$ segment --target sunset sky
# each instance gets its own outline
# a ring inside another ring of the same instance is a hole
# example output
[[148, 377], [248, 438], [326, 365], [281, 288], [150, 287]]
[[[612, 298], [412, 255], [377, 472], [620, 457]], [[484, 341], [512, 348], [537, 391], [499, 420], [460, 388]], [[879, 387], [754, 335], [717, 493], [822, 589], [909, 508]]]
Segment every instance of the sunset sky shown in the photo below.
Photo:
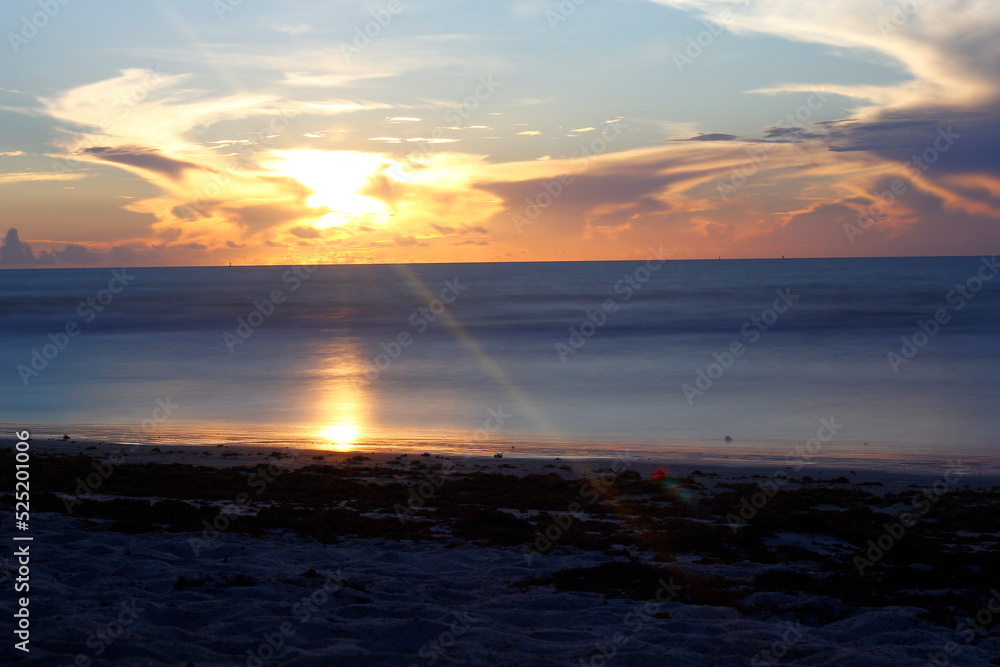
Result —
[[1000, 247], [1000, 17], [995, 0], [732, 0], [399, 0], [367, 2], [205, 0], [96, 3], [7, 1], [0, 10], [4, 36], [0, 88], [0, 191], [2, 198], [0, 265], [37, 267], [626, 259], [646, 257], [654, 247], [677, 259], [992, 254]]

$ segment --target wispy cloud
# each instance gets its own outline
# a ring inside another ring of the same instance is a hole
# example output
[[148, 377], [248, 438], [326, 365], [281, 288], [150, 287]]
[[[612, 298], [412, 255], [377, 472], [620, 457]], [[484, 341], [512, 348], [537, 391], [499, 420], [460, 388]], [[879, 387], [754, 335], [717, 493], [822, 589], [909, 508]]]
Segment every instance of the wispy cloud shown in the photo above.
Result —
[[37, 181], [69, 181], [87, 178], [90, 174], [80, 173], [40, 172], [9, 172], [0, 174], [0, 184], [8, 184]]

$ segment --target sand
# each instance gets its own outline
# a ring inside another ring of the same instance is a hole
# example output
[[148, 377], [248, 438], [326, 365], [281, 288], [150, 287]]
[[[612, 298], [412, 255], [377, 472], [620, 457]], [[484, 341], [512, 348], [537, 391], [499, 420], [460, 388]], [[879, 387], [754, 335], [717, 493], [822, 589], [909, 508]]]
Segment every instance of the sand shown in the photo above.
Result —
[[[885, 472], [872, 465], [844, 468], [726, 465], [670, 460], [449, 457], [392, 452], [358, 454], [242, 447], [134, 447], [117, 457], [115, 445], [34, 442], [30, 654], [12, 650], [9, 637], [0, 653], [21, 664], [212, 665], [842, 665], [1000, 665], [1000, 564], [994, 555], [1000, 538], [1000, 480], [975, 468]], [[859, 573], [856, 557], [868, 560], [866, 537], [877, 547], [887, 517], [898, 521], [907, 512], [914, 524]], [[10, 619], [14, 562], [7, 553], [2, 613]], [[4, 491], [13, 487], [4, 458]]]

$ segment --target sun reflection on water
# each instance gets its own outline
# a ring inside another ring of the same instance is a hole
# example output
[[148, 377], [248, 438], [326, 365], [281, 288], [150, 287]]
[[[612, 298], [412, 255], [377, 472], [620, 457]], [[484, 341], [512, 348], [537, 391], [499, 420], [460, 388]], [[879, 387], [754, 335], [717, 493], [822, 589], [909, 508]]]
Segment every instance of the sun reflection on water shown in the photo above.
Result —
[[319, 385], [316, 392], [321, 398], [317, 401], [314, 421], [321, 444], [327, 449], [344, 452], [353, 450], [366, 430], [369, 410], [368, 394], [363, 387], [364, 367], [357, 342], [352, 339], [340, 339], [333, 342], [319, 353]]

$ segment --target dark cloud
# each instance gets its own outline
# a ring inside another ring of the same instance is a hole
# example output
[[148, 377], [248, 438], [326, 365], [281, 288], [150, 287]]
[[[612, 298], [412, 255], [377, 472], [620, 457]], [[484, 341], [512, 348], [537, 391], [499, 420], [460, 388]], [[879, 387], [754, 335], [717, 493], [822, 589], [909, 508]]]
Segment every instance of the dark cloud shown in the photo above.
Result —
[[307, 239], [313, 239], [321, 237], [321, 233], [316, 227], [310, 227], [300, 226], [289, 229], [290, 233], [300, 238]]
[[135, 146], [117, 147], [98, 146], [84, 149], [81, 154], [89, 155], [103, 161], [132, 166], [162, 174], [176, 180], [182, 176], [184, 171], [188, 169], [203, 169], [205, 168], [190, 162], [177, 160], [163, 156], [152, 149]]
[[226, 246], [230, 248], [237, 249], [246, 247], [246, 244], [239, 244], [229, 240], [226, 241]]
[[318, 218], [329, 210], [325, 208], [312, 208], [303, 205], [271, 204], [260, 204], [237, 208], [233, 207], [222, 209], [227, 213], [235, 217], [240, 224], [252, 233], [309, 217]]
[[124, 245], [112, 247], [109, 251], [109, 257], [113, 263], [125, 265], [134, 264], [139, 255], [133, 248]]
[[832, 129], [829, 135], [830, 150], [839, 152], [860, 151], [871, 151], [887, 159], [903, 163], [915, 164], [919, 161], [928, 167], [920, 170], [930, 173], [987, 173], [1000, 176], [1000, 134], [996, 131], [1000, 123], [1000, 114], [994, 112], [915, 115], [888, 115], [878, 121], [866, 123], [856, 122], [844, 123]]
[[830, 249], [837, 249], [837, 254], [846, 255], [865, 255], [864, 244], [851, 245], [842, 227], [846, 224], [856, 224], [858, 217], [857, 210], [840, 202], [815, 205], [789, 215], [786, 224], [772, 230], [761, 240], [762, 249], [769, 247], [781, 247], [781, 252], [794, 256], [815, 256], [830, 253]]
[[[210, 217], [204, 208], [190, 204], [183, 204], [171, 208], [171, 214], [176, 218], [187, 221], [191, 221]], [[201, 206], [212, 206], [219, 202], [206, 202]]]
[[674, 140], [669, 141], [731, 141], [738, 140], [741, 138], [733, 134], [718, 133], [701, 133], [696, 136], [684, 139]]
[[52, 252], [60, 261], [67, 264], [84, 265], [95, 264], [104, 259], [103, 254], [94, 252], [83, 246], [76, 244], [69, 244], [61, 250]]
[[[520, 216], [522, 225], [527, 220], [548, 229], [572, 233], [580, 228], [580, 221], [593, 217], [593, 211], [613, 203], [621, 207], [612, 217], [624, 220], [637, 211], [628, 210], [640, 205], [643, 213], [666, 213], [670, 206], [657, 197], [671, 182], [687, 180], [701, 171], [693, 164], [691, 170], [679, 171], [669, 175], [658, 173], [660, 169], [672, 164], [669, 155], [659, 159], [627, 165], [617, 165], [601, 170], [594, 168], [590, 173], [574, 175], [572, 182], [565, 185], [555, 198], [545, 189], [554, 179], [546, 178], [514, 182], [484, 184], [477, 186], [502, 198], [506, 204], [504, 213], [495, 218], [494, 234], [516, 233], [518, 221], [507, 214]], [[662, 221], [655, 216], [640, 224], [658, 224]], [[526, 205], [527, 201], [538, 203], [537, 207]]]
[[378, 199], [390, 206], [392, 206], [398, 198], [400, 193], [396, 182], [385, 174], [385, 168], [370, 177], [368, 184], [363, 188], [359, 190], [360, 194]]
[[179, 239], [183, 232], [182, 228], [174, 227], [170, 227], [162, 229], [158, 232], [158, 236], [169, 242]]
[[[131, 242], [127, 244], [97, 250], [78, 244], [71, 243], [58, 250], [46, 251], [36, 254], [29, 245], [20, 240], [17, 229], [11, 228], [0, 240], [0, 265], [29, 267], [38, 266], [71, 267], [106, 266], [156, 266], [205, 263], [205, 260], [214, 260], [215, 248], [211, 249], [205, 244], [197, 242], [175, 243], [151, 243]], [[226, 244], [230, 248], [242, 248], [247, 246], [230, 242]], [[278, 244], [267, 244], [276, 247], [285, 247]]]
[[802, 127], [768, 127], [765, 132], [765, 139], [771, 140], [766, 143], [774, 143], [794, 141], [801, 141], [817, 139], [825, 139], [829, 136], [824, 132]]
[[421, 241], [411, 235], [398, 235], [398, 234], [393, 237], [394, 244], [401, 247], [416, 246], [426, 246], [430, 244]]
[[86, 247], [78, 244], [68, 244], [60, 250], [44, 251], [36, 256], [30, 245], [21, 241], [17, 228], [10, 228], [7, 232], [0, 247], [0, 264], [5, 265], [38, 266], [50, 266], [58, 264], [77, 266], [83, 266], [96, 264], [106, 259], [107, 254], [93, 251]]
[[38, 261], [29, 245], [21, 242], [16, 228], [10, 228], [4, 238], [2, 246], [0, 246], [0, 263], [9, 265], [26, 264], [34, 264]]
[[442, 234], [465, 234], [469, 233], [484, 234], [488, 233], [488, 230], [482, 226], [477, 226], [463, 225], [459, 227], [455, 227], [431, 223], [431, 227]]

